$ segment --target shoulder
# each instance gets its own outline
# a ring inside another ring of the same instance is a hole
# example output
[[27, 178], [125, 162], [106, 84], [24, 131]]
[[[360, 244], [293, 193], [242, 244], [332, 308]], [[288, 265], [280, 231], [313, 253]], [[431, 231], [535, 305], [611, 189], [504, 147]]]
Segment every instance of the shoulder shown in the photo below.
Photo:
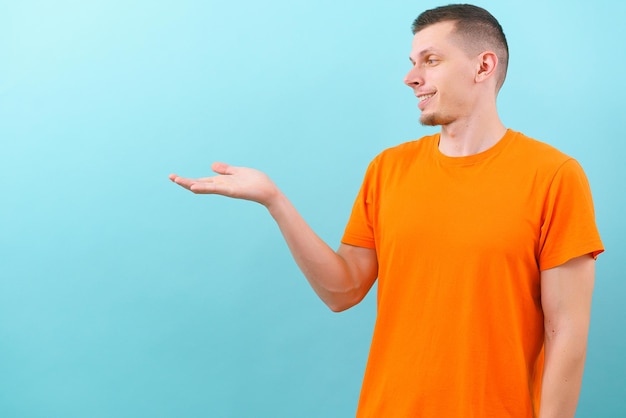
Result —
[[364, 184], [367, 187], [378, 187], [383, 183], [387, 183], [393, 179], [397, 179], [405, 178], [407, 174], [411, 169], [422, 165], [433, 155], [432, 150], [435, 148], [438, 141], [438, 135], [432, 135], [423, 137], [419, 139], [406, 142], [386, 149], [381, 152], [372, 160], [367, 168], [365, 175]]
[[529, 179], [551, 183], [555, 178], [563, 173], [577, 177], [585, 176], [583, 169], [576, 159], [553, 146], [542, 141], [527, 136], [522, 133], [513, 131], [514, 135], [507, 148], [501, 161], [507, 170], [513, 170], [518, 172]]
[[384, 165], [391, 164], [396, 165], [405, 162], [410, 163], [421, 157], [426, 157], [434, 148], [438, 141], [439, 135], [435, 134], [436, 135], [425, 136], [421, 138], [403, 143], [386, 149], [379, 153], [373, 160], [371, 165]]
[[520, 132], [512, 131], [514, 137], [511, 143], [510, 151], [515, 158], [530, 165], [546, 168], [557, 168], [574, 158], [564, 153], [555, 147], [547, 143], [528, 136]]
[[517, 132], [508, 151], [508, 160], [504, 163], [510, 168], [515, 168], [526, 178], [533, 181], [535, 185], [544, 185], [546, 191], [556, 189], [582, 186], [586, 191], [589, 186], [584, 170], [578, 161], [571, 156], [546, 143]]

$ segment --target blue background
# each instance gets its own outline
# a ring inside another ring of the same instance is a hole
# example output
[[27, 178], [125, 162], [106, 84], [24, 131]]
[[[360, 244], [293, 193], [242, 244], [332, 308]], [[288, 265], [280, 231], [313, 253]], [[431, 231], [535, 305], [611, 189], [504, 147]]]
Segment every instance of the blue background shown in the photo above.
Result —
[[[368, 161], [384, 148], [434, 132], [419, 125], [415, 98], [402, 81], [409, 68], [410, 24], [419, 12], [442, 3], [392, 0], [384, 2], [311, 0], [239, 1], [0, 1], [0, 314], [0, 417], [353, 417], [375, 317], [374, 293], [350, 311], [334, 315], [319, 301], [297, 269], [273, 221], [260, 205], [213, 196], [195, 196], [169, 182], [166, 175], [205, 176], [214, 160], [263, 169], [278, 183], [314, 228], [333, 248], [337, 246]], [[578, 159], [586, 170], [594, 193], [598, 223], [607, 251], [598, 261], [588, 359], [578, 417], [615, 417], [626, 411], [626, 311], [624, 304], [626, 258], [625, 121], [622, 102], [625, 97], [623, 27], [626, 3], [610, 1], [486, 1], [477, 3], [493, 12], [505, 29], [511, 49], [510, 73], [498, 100], [505, 125], [550, 143]]]

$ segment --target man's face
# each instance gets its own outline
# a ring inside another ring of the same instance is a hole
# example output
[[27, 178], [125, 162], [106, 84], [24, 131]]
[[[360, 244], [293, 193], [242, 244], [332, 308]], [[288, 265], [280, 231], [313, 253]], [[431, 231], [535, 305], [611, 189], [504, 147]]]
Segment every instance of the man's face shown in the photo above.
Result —
[[418, 106], [421, 111], [420, 122], [424, 125], [448, 125], [471, 113], [473, 96], [472, 88], [475, 78], [476, 62], [462, 49], [459, 41], [453, 33], [454, 27], [454, 22], [440, 22], [427, 27], [416, 33], [413, 40], [410, 58], [413, 66], [405, 78], [405, 84], [412, 88], [419, 101]]

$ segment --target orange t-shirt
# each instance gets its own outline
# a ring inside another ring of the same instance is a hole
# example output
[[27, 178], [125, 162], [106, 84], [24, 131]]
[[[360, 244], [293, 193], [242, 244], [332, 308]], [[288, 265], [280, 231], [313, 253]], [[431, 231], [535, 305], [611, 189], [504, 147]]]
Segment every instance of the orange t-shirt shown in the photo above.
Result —
[[574, 257], [590, 253], [595, 256], [604, 250], [595, 223], [591, 194], [584, 172], [576, 161], [550, 146], [509, 130], [495, 146], [481, 153], [465, 157], [447, 157], [438, 151], [439, 135], [430, 136], [386, 150], [374, 159], [369, 167], [342, 240], [345, 244], [376, 249], [379, 264], [377, 305], [378, 312], [357, 413], [357, 417], [447, 417], [532, 417], [538, 414], [543, 361], [544, 328], [540, 297], [540, 271], [558, 266]]

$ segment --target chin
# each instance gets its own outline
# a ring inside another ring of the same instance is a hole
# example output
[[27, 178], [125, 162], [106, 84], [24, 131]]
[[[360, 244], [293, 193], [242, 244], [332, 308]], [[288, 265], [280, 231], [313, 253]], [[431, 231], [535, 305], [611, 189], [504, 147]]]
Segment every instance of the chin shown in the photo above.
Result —
[[454, 121], [451, 117], [446, 117], [446, 115], [437, 114], [437, 113], [426, 114], [422, 113], [420, 117], [420, 123], [424, 126], [433, 126], [446, 125]]
[[441, 123], [439, 123], [439, 120], [436, 115], [432, 114], [422, 114], [420, 118], [420, 121], [421, 125], [426, 126], [434, 126], [441, 125]]
[[427, 118], [421, 117], [420, 120], [421, 125], [424, 126], [436, 126], [437, 124], [433, 122], [431, 118]]

